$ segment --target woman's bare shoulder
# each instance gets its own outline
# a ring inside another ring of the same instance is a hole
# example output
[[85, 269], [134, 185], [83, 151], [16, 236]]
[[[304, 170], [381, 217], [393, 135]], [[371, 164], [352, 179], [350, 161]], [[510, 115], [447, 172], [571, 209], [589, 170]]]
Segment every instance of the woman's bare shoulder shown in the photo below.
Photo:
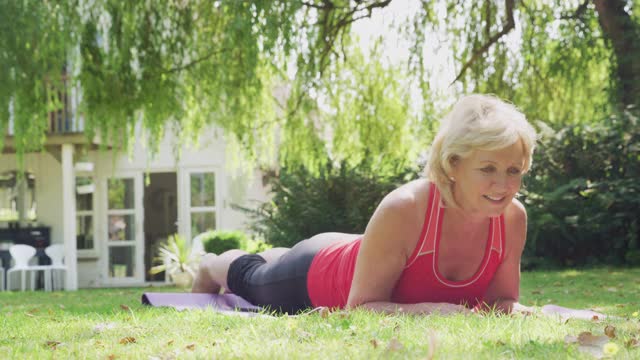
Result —
[[524, 246], [526, 239], [527, 217], [526, 210], [523, 204], [518, 200], [514, 198], [505, 211], [504, 215], [505, 219], [506, 244], [507, 250], [515, 250], [515, 253], [520, 254]]
[[511, 202], [505, 211], [505, 220], [509, 222], [522, 223], [526, 224], [526, 216], [527, 218], [526, 210], [523, 204], [517, 199], [513, 198]]
[[377, 211], [387, 215], [393, 214], [389, 220], [393, 221], [395, 226], [401, 226], [409, 228], [417, 227], [419, 231], [423, 221], [424, 213], [426, 209], [426, 204], [429, 194], [429, 182], [424, 179], [418, 179], [402, 185], [391, 192], [384, 198], [378, 207]]
[[417, 179], [404, 184], [392, 191], [385, 197], [381, 203], [382, 206], [391, 207], [397, 210], [404, 209], [413, 209], [420, 204], [428, 197], [429, 187], [429, 182], [425, 179]]

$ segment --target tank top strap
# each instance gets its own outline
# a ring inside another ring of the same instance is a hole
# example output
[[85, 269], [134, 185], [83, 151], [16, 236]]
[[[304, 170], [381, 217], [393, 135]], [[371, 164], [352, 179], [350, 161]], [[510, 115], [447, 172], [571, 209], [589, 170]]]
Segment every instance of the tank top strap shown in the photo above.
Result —
[[426, 211], [425, 212], [425, 218], [420, 237], [413, 252], [409, 258], [405, 267], [408, 267], [420, 256], [432, 253], [435, 251], [435, 240], [438, 220], [442, 215], [441, 198], [440, 193], [434, 183], [430, 183], [429, 190], [429, 194]]
[[492, 223], [491, 246], [491, 250], [496, 252], [500, 260], [502, 260], [504, 256], [505, 236], [505, 231], [504, 216], [503, 214], [499, 216], [491, 218]]

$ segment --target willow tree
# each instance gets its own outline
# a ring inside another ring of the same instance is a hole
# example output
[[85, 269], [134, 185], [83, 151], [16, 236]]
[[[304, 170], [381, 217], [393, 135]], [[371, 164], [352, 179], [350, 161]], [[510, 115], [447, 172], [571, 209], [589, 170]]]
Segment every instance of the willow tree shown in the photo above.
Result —
[[640, 68], [636, 59], [640, 58], [640, 24], [638, 18], [636, 1], [615, 0], [601, 1], [526, 1], [505, 0], [499, 1], [467, 2], [463, 5], [449, 8], [449, 32], [460, 34], [458, 54], [462, 60], [457, 79], [468, 88], [499, 93], [519, 104], [531, 117], [557, 123], [593, 121], [599, 119], [613, 107], [625, 107], [638, 104], [640, 91]]
[[[494, 92], [514, 100], [532, 117], [551, 122], [563, 122], [596, 117], [616, 105], [636, 104], [640, 85], [638, 25], [637, 0], [587, 0], [583, 2], [550, 0], [491, 0], [468, 2], [449, 0], [421, 1], [419, 9], [406, 23], [397, 25], [392, 31], [402, 31], [413, 45], [403, 69], [396, 70], [407, 76], [407, 81], [384, 75], [390, 69], [372, 64], [363, 67], [367, 72], [348, 71], [353, 43], [352, 24], [390, 6], [392, 0], [288, 0], [238, 1], [178, 0], [125, 2], [114, 0], [0, 0], [0, 127], [4, 134], [12, 116], [18, 154], [41, 147], [47, 128], [46, 113], [61, 106], [54, 94], [67, 86], [81, 94], [78, 110], [84, 117], [88, 137], [98, 134], [125, 148], [134, 138], [135, 124], [141, 121], [153, 146], [170, 126], [178, 129], [183, 141], [194, 139], [205, 124], [216, 124], [225, 130], [232, 145], [238, 145], [250, 159], [264, 159], [277, 142], [283, 150], [280, 160], [312, 163], [314, 157], [325, 156], [328, 150], [336, 158], [356, 157], [375, 149], [393, 134], [402, 134], [392, 140], [403, 145], [411, 128], [428, 129], [429, 112], [434, 112], [424, 49], [432, 43], [434, 33], [445, 31], [451, 39], [458, 76], [452, 79], [458, 91]], [[372, 96], [355, 96], [347, 102], [354, 90], [345, 85], [370, 81]], [[398, 99], [376, 108], [385, 95], [380, 89]], [[404, 85], [417, 88], [410, 96], [399, 91]], [[422, 98], [422, 108], [410, 107], [417, 94]], [[420, 120], [399, 122], [395, 115]]]

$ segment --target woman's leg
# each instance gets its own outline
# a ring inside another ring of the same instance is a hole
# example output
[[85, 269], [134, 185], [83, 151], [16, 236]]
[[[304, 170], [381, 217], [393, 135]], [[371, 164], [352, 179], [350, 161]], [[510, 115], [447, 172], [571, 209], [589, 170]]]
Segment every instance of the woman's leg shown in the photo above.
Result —
[[[219, 255], [208, 253], [202, 257], [199, 268], [194, 280], [192, 288], [192, 293], [219, 293], [221, 288], [228, 290], [227, 279], [229, 267], [232, 262], [239, 257], [248, 253], [242, 250], [230, 250]], [[289, 248], [280, 247], [278, 248], [272, 248], [258, 254], [265, 259], [267, 263], [273, 262], [289, 250]]]
[[193, 292], [217, 292], [222, 288], [228, 289], [254, 304], [275, 310], [293, 314], [312, 305], [307, 292], [306, 281], [307, 273], [316, 253], [323, 248], [336, 242], [348, 241], [356, 235], [335, 233], [323, 233], [298, 243], [290, 249], [284, 248], [277, 248], [268, 250], [260, 254], [248, 255], [244, 251], [234, 250], [216, 256], [212, 254], [203, 258], [198, 275], [194, 283]]
[[268, 263], [275, 261], [283, 255], [288, 251], [291, 249], [289, 248], [282, 247], [278, 247], [276, 248], [272, 248], [259, 253], [257, 254], [263, 257], [266, 261]]
[[194, 279], [192, 290], [193, 293], [219, 293], [221, 288], [227, 289], [227, 275], [229, 266], [234, 260], [243, 255], [247, 254], [247, 252], [240, 250], [230, 250], [218, 255], [210, 253], [203, 256], [200, 263], [198, 271]]

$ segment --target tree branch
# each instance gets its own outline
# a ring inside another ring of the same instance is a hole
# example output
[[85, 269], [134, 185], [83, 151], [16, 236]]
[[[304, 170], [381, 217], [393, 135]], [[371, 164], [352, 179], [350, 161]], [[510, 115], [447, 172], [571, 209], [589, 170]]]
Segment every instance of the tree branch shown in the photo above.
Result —
[[494, 35], [482, 46], [480, 48], [474, 49], [472, 57], [465, 63], [460, 71], [456, 77], [451, 84], [452, 84], [459, 80], [464, 74], [467, 69], [476, 61], [494, 44], [502, 37], [511, 31], [515, 26], [515, 22], [513, 13], [514, 9], [514, 4], [515, 0], [505, 0], [505, 4], [506, 10], [507, 21], [501, 31]]
[[159, 73], [163, 74], [179, 72], [209, 59], [213, 56], [220, 53], [227, 51], [229, 49], [218, 49], [215, 51], [213, 51], [186, 64], [168, 69], [164, 69]]
[[[392, 0], [382, 0], [360, 7], [361, 3], [359, 2], [351, 9], [341, 16], [332, 24], [330, 10], [324, 10], [328, 12], [324, 15], [324, 28], [325, 30], [322, 35], [322, 39], [326, 42], [320, 54], [320, 59], [318, 71], [322, 74], [327, 65], [327, 57], [335, 51], [334, 46], [335, 41], [348, 26], [357, 21], [366, 18], [370, 18], [374, 9], [379, 8], [383, 8], [390, 4]], [[360, 13], [364, 13], [357, 16], [355, 16]]]
[[334, 4], [328, 1], [324, 1], [324, 5], [319, 5], [317, 4], [304, 1], [302, 1], [302, 5], [309, 7], [315, 8], [316, 9], [325, 10], [330, 9], [335, 7]]

